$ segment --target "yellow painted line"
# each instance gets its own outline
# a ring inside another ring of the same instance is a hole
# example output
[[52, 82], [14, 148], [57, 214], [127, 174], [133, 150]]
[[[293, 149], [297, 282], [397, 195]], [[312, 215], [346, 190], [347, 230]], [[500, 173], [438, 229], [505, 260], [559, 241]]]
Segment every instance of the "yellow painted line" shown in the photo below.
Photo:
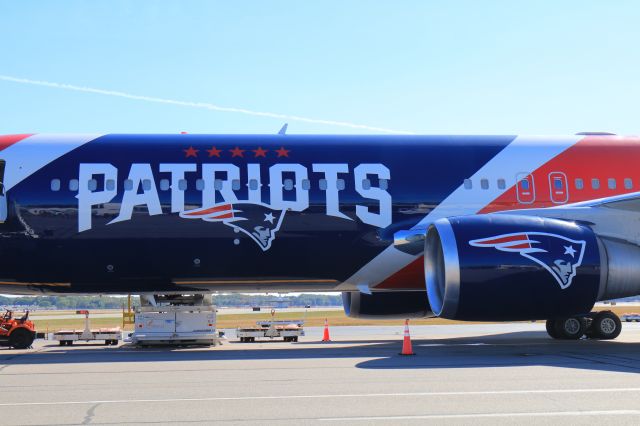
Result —
[[48, 286], [69, 287], [72, 285], [69, 283], [30, 283], [16, 282], [12, 282], [0, 281], [0, 285], [4, 285], [25, 286]]
[[267, 284], [290, 283], [312, 283], [333, 284], [337, 284], [340, 282], [336, 280], [244, 280], [208, 281], [179, 281], [173, 282], [177, 285], [187, 285], [210, 284]]

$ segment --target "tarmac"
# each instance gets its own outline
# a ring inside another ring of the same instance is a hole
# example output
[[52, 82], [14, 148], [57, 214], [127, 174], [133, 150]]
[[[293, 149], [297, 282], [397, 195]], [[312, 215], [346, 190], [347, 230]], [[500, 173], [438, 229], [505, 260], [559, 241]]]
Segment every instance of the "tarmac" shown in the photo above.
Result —
[[213, 348], [135, 348], [124, 343], [117, 347], [89, 344], [61, 347], [49, 341], [37, 341], [31, 350], [0, 349], [0, 424], [190, 424], [195, 423], [272, 424], [590, 424], [611, 420], [619, 424], [640, 424], [640, 323], [625, 323], [620, 337], [613, 341], [556, 341], [548, 338], [542, 323], [411, 326], [414, 356], [400, 356], [403, 327], [400, 321], [397, 327], [332, 327], [332, 342], [321, 343], [322, 328], [310, 328], [298, 343], [269, 342], [259, 343], [239, 343], [231, 330], [224, 345]]

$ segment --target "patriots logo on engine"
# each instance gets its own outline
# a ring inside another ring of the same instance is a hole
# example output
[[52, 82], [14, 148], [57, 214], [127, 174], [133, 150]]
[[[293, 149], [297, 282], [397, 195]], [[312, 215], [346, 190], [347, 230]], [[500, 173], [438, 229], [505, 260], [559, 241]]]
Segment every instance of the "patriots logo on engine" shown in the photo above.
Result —
[[509, 252], [516, 252], [540, 265], [554, 277], [562, 289], [568, 288], [576, 274], [577, 267], [581, 266], [586, 245], [585, 241], [574, 240], [560, 235], [541, 232], [524, 232], [504, 234], [486, 238], [471, 240], [469, 244], [475, 247], [492, 247], [500, 251]]
[[241, 203], [221, 203], [210, 207], [202, 208], [181, 212], [179, 217], [190, 219], [200, 219], [209, 222], [220, 222], [237, 230], [249, 236], [263, 251], [267, 251], [275, 238], [284, 218], [285, 210], [276, 210], [265, 204], [251, 203]]

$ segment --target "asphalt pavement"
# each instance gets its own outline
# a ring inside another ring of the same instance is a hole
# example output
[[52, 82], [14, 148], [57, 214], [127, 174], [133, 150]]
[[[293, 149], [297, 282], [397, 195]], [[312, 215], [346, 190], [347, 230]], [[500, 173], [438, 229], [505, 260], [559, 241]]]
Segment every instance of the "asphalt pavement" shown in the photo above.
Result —
[[547, 337], [542, 323], [412, 326], [414, 356], [399, 356], [403, 327], [332, 327], [332, 343], [320, 343], [321, 328], [307, 328], [307, 335], [297, 343], [269, 342], [240, 344], [229, 330], [229, 340], [217, 348], [159, 348], [137, 349], [127, 344], [116, 347], [84, 344], [64, 348], [41, 340], [30, 350], [0, 349], [0, 424], [167, 424], [171, 423], [292, 424], [585, 424], [608, 421], [631, 425], [640, 423], [640, 324], [625, 324], [621, 337], [614, 341], [554, 341]]

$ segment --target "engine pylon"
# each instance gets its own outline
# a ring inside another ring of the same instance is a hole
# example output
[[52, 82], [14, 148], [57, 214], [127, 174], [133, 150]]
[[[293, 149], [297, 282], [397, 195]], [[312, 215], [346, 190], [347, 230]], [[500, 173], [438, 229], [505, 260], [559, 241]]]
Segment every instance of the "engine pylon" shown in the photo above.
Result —
[[326, 317], [325, 319], [324, 326], [324, 330], [323, 335], [322, 342], [329, 342], [331, 341], [329, 331], [328, 319]]
[[402, 350], [400, 354], [398, 355], [404, 355], [402, 356], [411, 355], [415, 355], [415, 354], [412, 349], [412, 347], [409, 329], [409, 319], [405, 320], [404, 335]]

